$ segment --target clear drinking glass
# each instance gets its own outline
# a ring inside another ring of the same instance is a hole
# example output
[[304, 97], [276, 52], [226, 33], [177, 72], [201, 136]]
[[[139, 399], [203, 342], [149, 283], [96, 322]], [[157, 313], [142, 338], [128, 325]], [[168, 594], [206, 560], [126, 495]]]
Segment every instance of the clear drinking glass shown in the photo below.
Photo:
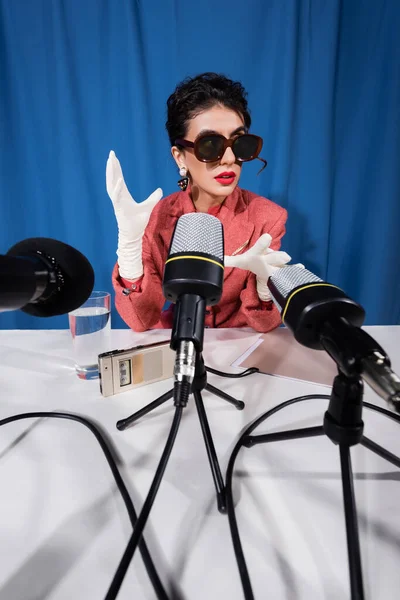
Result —
[[110, 350], [111, 334], [111, 318], [110, 314], [111, 300], [110, 293], [101, 291], [93, 291], [89, 298], [82, 306], [68, 314], [70, 330], [72, 335], [75, 364], [75, 368], [78, 376], [83, 379], [92, 379], [99, 377], [98, 366], [98, 355], [103, 352]]

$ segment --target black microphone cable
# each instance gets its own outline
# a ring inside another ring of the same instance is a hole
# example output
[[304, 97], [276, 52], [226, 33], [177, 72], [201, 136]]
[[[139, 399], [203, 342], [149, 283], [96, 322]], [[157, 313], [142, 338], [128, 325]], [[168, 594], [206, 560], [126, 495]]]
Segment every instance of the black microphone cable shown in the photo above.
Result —
[[142, 509], [139, 515], [130, 539], [121, 560], [107, 594], [104, 600], [113, 600], [116, 598], [136, 549], [140, 541], [142, 534], [164, 474], [177, 434], [181, 420], [184, 405], [177, 405], [175, 411], [169, 435], [157, 469]]
[[[137, 531], [138, 518], [129, 493], [123, 480], [111, 451], [105, 438], [96, 425], [87, 419], [72, 413], [36, 411], [38, 412], [23, 413], [5, 418], [0, 420], [0, 426], [21, 420], [35, 418], [53, 418], [74, 420], [88, 428], [95, 437], [101, 448], [110, 468], [119, 492], [121, 495], [128, 513], [130, 521], [135, 531]], [[138, 540], [139, 547], [146, 570], [158, 600], [170, 600], [157, 573], [145, 541], [140, 532]], [[119, 588], [112, 596], [109, 591], [106, 597], [109, 600], [116, 598]]]
[[319, 399], [321, 398], [329, 400], [330, 396], [316, 395], [309, 395], [292, 399], [271, 409], [259, 417], [244, 430], [234, 447], [229, 459], [226, 475], [226, 498], [227, 512], [233, 545], [237, 564], [244, 594], [245, 600], [254, 600], [254, 595], [252, 589], [250, 578], [244, 554], [239, 532], [234, 505], [232, 487], [233, 475], [235, 463], [240, 450], [244, 445], [244, 441], [263, 421], [277, 412], [282, 408], [307, 399]]
[[[183, 409], [187, 405], [188, 399], [191, 390], [189, 381], [175, 382], [174, 397], [175, 411], [169, 435], [163, 452], [149, 491], [123, 556], [121, 560], [116, 573], [106, 596], [105, 600], [113, 600], [115, 599], [121, 586], [142, 534], [164, 474], [178, 431], [181, 420]], [[245, 377], [255, 372], [259, 372], [259, 368], [250, 368], [240, 373], [234, 374], [222, 372], [207, 366], [206, 370], [214, 374], [225, 377], [240, 378]]]
[[251, 367], [239, 373], [233, 373], [223, 372], [213, 368], [206, 366], [205, 367], [206, 371], [224, 378], [232, 378], [237, 379], [245, 377], [255, 373], [260, 373], [259, 368], [255, 367]]

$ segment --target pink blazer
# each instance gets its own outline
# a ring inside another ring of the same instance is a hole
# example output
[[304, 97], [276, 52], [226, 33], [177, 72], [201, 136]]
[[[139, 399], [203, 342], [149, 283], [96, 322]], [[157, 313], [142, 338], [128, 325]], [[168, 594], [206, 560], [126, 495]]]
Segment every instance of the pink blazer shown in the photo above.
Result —
[[[128, 296], [122, 293], [126, 286], [119, 276], [118, 265], [115, 265], [112, 276], [116, 297], [116, 307], [123, 320], [135, 331], [144, 331], [151, 328], [172, 328], [173, 306], [162, 312], [165, 301], [162, 290], [163, 271], [176, 221], [182, 214], [196, 212], [188, 191], [174, 193], [160, 201], [153, 210], [143, 238], [142, 254], [144, 273], [143, 277], [137, 281], [135, 289]], [[263, 233], [269, 233], [272, 237], [271, 249], [279, 250], [281, 239], [285, 232], [285, 223], [287, 219], [287, 211], [271, 201], [255, 194], [237, 187], [231, 195], [226, 198], [217, 215], [224, 227], [225, 255], [237, 254], [250, 248]], [[250, 327], [260, 332], [267, 332], [279, 325], [281, 321], [279, 313], [272, 302], [260, 302], [257, 292], [255, 274], [235, 268], [225, 268], [223, 295], [217, 306], [207, 307], [205, 327]]]

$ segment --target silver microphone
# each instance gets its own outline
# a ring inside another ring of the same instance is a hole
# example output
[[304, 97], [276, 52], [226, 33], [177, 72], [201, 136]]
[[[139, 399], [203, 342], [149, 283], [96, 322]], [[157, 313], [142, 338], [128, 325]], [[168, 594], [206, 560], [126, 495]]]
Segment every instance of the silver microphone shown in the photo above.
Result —
[[195, 373], [197, 355], [201, 353], [203, 346], [205, 311], [207, 306], [218, 304], [222, 294], [224, 266], [224, 244], [222, 223], [214, 216], [204, 213], [187, 213], [178, 219], [171, 241], [169, 254], [165, 264], [163, 280], [163, 290], [165, 298], [175, 303], [174, 321], [171, 339], [171, 348], [176, 351], [176, 361], [174, 370], [175, 392], [175, 403], [182, 404], [186, 402]]

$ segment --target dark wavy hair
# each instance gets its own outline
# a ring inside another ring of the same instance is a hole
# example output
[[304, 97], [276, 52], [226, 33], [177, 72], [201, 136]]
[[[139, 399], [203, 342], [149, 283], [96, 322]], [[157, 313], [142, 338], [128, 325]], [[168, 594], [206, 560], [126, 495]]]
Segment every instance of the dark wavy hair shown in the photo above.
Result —
[[234, 81], [221, 74], [209, 72], [187, 78], [177, 85], [176, 89], [167, 100], [167, 116], [166, 127], [171, 145], [175, 146], [175, 140], [179, 138], [185, 138], [189, 121], [202, 112], [217, 105], [223, 106], [236, 112], [243, 118], [246, 129], [250, 129], [251, 119], [247, 101], [247, 93], [240, 82]]

